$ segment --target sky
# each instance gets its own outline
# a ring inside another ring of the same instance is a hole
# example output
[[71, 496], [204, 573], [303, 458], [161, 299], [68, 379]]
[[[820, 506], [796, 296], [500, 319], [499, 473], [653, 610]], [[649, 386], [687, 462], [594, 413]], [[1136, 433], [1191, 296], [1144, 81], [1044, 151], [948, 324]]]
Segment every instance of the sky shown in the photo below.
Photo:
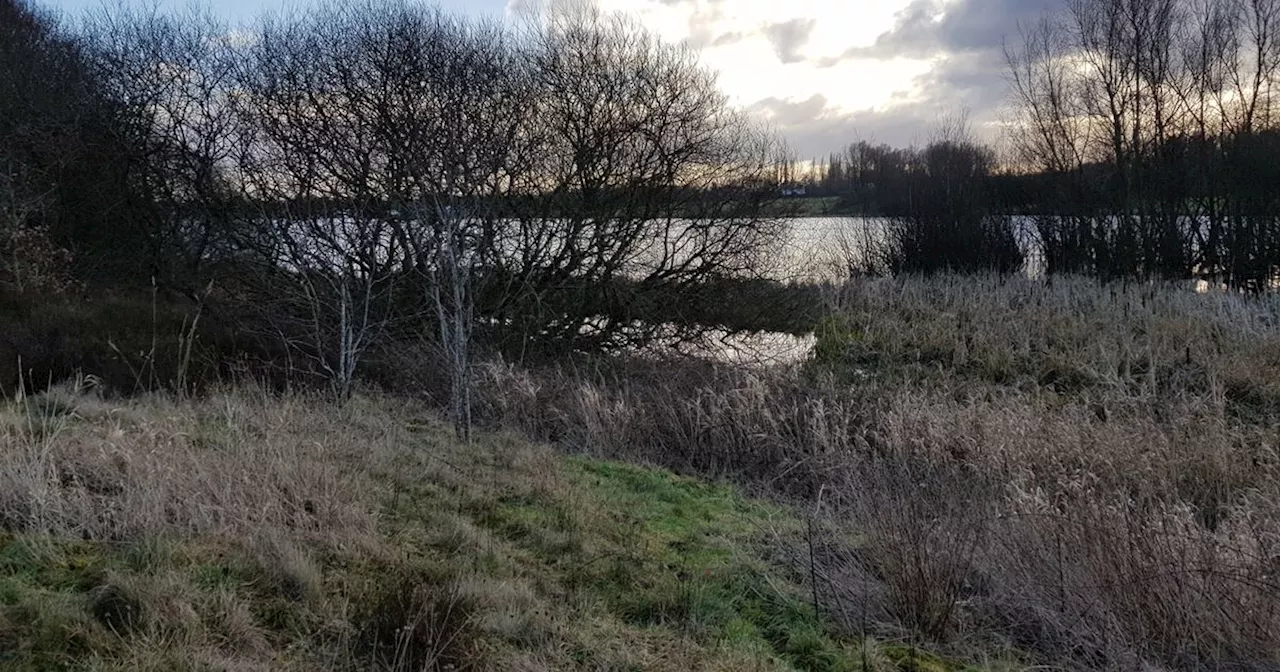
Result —
[[[1003, 43], [1017, 43], [1020, 26], [1028, 25], [1065, 0], [588, 0], [606, 11], [624, 12], [669, 41], [682, 43], [699, 52], [702, 62], [719, 73], [720, 86], [734, 103], [766, 120], [783, 135], [800, 158], [821, 157], [859, 139], [901, 146], [924, 143], [941, 122], [963, 111], [977, 137], [996, 139], [1006, 100]], [[446, 10], [495, 18], [511, 17], [550, 4], [585, 0], [437, 0]], [[235, 23], [249, 22], [260, 14], [304, 7], [316, 0], [211, 0], [205, 4]], [[104, 0], [38, 0], [39, 4], [72, 16], [88, 8], [102, 8]], [[124, 0], [183, 9], [189, 0]]]

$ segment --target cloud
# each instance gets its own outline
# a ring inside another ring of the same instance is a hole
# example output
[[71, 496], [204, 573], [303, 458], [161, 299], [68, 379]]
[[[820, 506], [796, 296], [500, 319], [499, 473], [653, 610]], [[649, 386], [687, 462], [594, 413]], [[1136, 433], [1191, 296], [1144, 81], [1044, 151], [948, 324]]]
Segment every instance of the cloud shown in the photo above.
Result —
[[784, 22], [767, 24], [761, 31], [773, 46], [775, 52], [782, 63], [787, 64], [802, 62], [807, 59], [801, 53], [807, 44], [817, 23], [817, 19], [807, 18], [796, 18]]
[[816, 94], [805, 100], [786, 100], [776, 97], [770, 97], [759, 101], [753, 104], [750, 109], [765, 116], [769, 120], [781, 126], [789, 126], [815, 120], [824, 114], [828, 107], [828, 100], [824, 94]]
[[711, 47], [720, 47], [733, 45], [746, 39], [748, 35], [742, 32], [734, 31], [722, 34], [714, 39], [710, 44]]
[[914, 82], [916, 90], [924, 92], [921, 103], [957, 109], [961, 108], [985, 114], [1000, 107], [1006, 102], [1008, 91], [1005, 60], [1002, 52], [988, 51], [974, 52], [957, 52], [938, 62], [931, 70], [920, 77]]
[[541, 10], [540, 3], [536, 0], [508, 0], [505, 11], [508, 16], [523, 17], [536, 16]]
[[538, 19], [557, 14], [572, 14], [589, 10], [597, 5], [596, 0], [507, 0], [505, 12], [507, 16], [525, 19]]
[[1022, 27], [1030, 25], [1047, 13], [1062, 8], [1062, 0], [953, 0], [949, 3], [938, 0], [914, 0], [897, 13], [894, 27], [878, 36], [872, 45], [852, 47], [839, 56], [822, 59], [821, 64], [828, 67], [848, 58], [926, 57], [964, 52], [1000, 50], [1005, 40], [1017, 36]]
[[[859, 139], [902, 145], [925, 143], [943, 119], [965, 110], [978, 136], [991, 141], [1007, 97], [1003, 44], [1066, 0], [834, 0], [789, 0], [779, 3], [749, 3], [744, 0], [594, 0], [602, 9], [628, 12], [665, 37], [702, 52], [702, 62], [721, 71], [720, 82], [735, 103], [768, 120], [804, 157], [821, 156]], [[508, 0], [509, 4], [573, 2], [569, 0]]]
[[839, 136], [872, 138], [892, 144], [923, 143], [942, 118], [962, 112], [968, 115], [974, 134], [980, 139], [994, 142], [1007, 98], [1006, 64], [1003, 51], [1006, 41], [1016, 41], [1022, 29], [1062, 6], [1061, 0], [912, 0], [896, 13], [892, 28], [881, 33], [871, 43], [853, 46], [835, 56], [809, 59], [811, 64], [822, 69], [858, 63], [868, 67], [894, 59], [925, 59], [933, 65], [896, 93], [888, 105], [878, 108], [851, 112], [827, 109], [801, 120], [811, 106], [795, 105], [788, 109], [791, 120], [778, 126], [800, 150], [812, 152], [823, 146], [840, 146]]
[[976, 140], [997, 144], [1004, 98], [1003, 70], [982, 54], [961, 54], [948, 59], [911, 82], [895, 100], [884, 107], [850, 110], [836, 106], [824, 95], [819, 93], [804, 99], [765, 98], [748, 106], [748, 111], [764, 120], [785, 138], [800, 158], [823, 157], [852, 143], [860, 140], [900, 147], [925, 145], [942, 124], [962, 113], [967, 116], [971, 132]]
[[763, 99], [749, 106], [748, 111], [763, 118], [784, 137], [800, 159], [822, 158], [854, 142], [861, 140], [898, 146], [907, 146], [920, 143], [927, 139], [925, 135], [939, 120], [920, 106], [906, 106], [885, 110], [846, 111], [832, 106], [822, 93], [803, 100]]

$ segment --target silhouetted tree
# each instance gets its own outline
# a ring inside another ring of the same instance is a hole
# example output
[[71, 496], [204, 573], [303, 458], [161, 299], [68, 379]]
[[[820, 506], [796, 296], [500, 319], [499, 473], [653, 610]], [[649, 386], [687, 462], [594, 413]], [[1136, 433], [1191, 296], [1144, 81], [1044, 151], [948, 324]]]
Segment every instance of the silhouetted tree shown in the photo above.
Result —
[[1000, 211], [992, 198], [991, 178], [995, 165], [995, 153], [971, 139], [965, 121], [960, 119], [943, 125], [933, 142], [920, 151], [913, 152], [894, 194], [900, 199], [891, 206], [894, 213], [886, 227], [883, 240], [869, 242], [866, 251], [870, 256], [867, 270], [873, 272], [924, 274], [943, 272], [1015, 272], [1022, 268], [1025, 260], [1010, 217]]
[[1268, 285], [1280, 264], [1272, 237], [1278, 215], [1267, 189], [1258, 188], [1270, 179], [1270, 167], [1280, 160], [1266, 138], [1275, 124], [1273, 90], [1280, 67], [1280, 2], [1272, 0], [1075, 0], [1024, 34], [1021, 47], [1008, 55], [1018, 117], [1014, 137], [1023, 166], [1049, 176], [1052, 187], [1034, 215], [1049, 272], [1089, 272], [1108, 278], [1131, 276], [1179, 278], [1201, 275], [1242, 287], [1258, 288]]
[[14, 255], [13, 235], [45, 241], [35, 247], [56, 252], [64, 264], [75, 263], [82, 275], [107, 262], [104, 248], [108, 232], [115, 226], [127, 226], [128, 216], [122, 207], [127, 200], [127, 185], [115, 159], [121, 147], [113, 141], [113, 128], [119, 117], [94, 77], [89, 56], [81, 41], [51, 18], [18, 0], [0, 0], [0, 244], [10, 265], [24, 263]]

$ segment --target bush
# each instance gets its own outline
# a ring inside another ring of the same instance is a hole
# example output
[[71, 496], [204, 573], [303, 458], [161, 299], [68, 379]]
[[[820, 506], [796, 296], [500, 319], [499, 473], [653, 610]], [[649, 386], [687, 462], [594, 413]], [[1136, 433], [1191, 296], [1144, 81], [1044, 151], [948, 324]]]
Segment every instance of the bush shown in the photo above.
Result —
[[990, 272], [1012, 274], [1022, 270], [1025, 262], [1024, 253], [1016, 237], [1012, 218], [975, 212], [923, 212], [892, 218], [886, 228], [886, 238], [881, 249], [881, 265], [892, 274], [981, 273]]
[[31, 393], [56, 383], [89, 375], [103, 394], [129, 394], [162, 388], [188, 392], [206, 388], [212, 384], [247, 377], [279, 387], [290, 381], [305, 386], [315, 378], [306, 369], [291, 369], [281, 344], [257, 336], [251, 324], [229, 311], [156, 293], [95, 291], [91, 294], [47, 294], [31, 292], [0, 292], [0, 393], [12, 394], [22, 382]]

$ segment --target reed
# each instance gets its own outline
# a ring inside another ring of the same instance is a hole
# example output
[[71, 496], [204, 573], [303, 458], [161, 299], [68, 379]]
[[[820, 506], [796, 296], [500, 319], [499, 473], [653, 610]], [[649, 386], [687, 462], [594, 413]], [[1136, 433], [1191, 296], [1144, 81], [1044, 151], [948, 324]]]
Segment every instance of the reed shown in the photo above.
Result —
[[847, 628], [865, 628], [860, 613], [924, 641], [963, 643], [1002, 641], [1036, 652], [1048, 662], [1102, 669], [1131, 669], [1143, 663], [1180, 668], [1270, 669], [1280, 660], [1280, 510], [1280, 456], [1276, 444], [1280, 300], [1231, 294], [1197, 294], [1180, 285], [1110, 284], [1059, 278], [1048, 284], [1004, 277], [856, 281], [833, 295], [834, 314], [819, 334], [814, 356], [802, 365], [754, 369], [670, 361], [611, 367], [528, 370], [493, 362], [482, 369], [481, 395], [488, 418], [579, 450], [731, 478], [780, 496], [812, 503], [822, 496], [824, 517], [852, 540], [818, 549], [826, 608], [845, 615]]

